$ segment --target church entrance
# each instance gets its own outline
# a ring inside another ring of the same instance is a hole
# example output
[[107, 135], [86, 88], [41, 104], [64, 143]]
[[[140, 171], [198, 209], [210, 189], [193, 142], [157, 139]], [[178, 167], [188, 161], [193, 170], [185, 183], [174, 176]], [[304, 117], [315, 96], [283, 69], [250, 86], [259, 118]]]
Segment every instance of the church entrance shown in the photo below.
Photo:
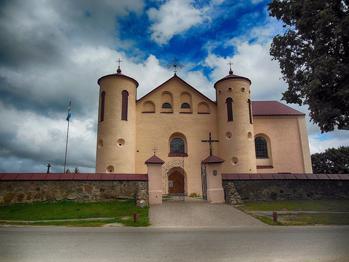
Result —
[[184, 174], [178, 170], [175, 170], [169, 174], [168, 179], [168, 189], [169, 194], [174, 195], [184, 195]]

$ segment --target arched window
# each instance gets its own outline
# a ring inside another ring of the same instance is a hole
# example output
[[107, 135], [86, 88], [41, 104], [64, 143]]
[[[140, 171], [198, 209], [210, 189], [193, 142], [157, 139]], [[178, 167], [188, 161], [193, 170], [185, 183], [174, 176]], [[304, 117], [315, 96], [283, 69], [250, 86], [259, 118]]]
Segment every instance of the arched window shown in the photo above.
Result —
[[182, 109], [190, 109], [190, 104], [185, 102], [186, 103], [182, 103], [181, 106]]
[[174, 137], [170, 142], [170, 153], [175, 154], [185, 154], [185, 143], [183, 139], [178, 137]]
[[123, 90], [122, 93], [122, 105], [121, 120], [126, 120], [127, 122], [128, 118], [128, 98], [129, 94], [127, 90]]
[[259, 136], [255, 138], [255, 144], [256, 158], [268, 158], [268, 151], [267, 140], [263, 137]]
[[162, 104], [162, 108], [169, 109], [173, 108], [172, 107], [172, 105], [170, 103], [166, 102]]
[[147, 101], [143, 103], [143, 106], [142, 113], [155, 113], [155, 104], [151, 101]]
[[230, 97], [229, 96], [226, 100], [227, 112], [227, 121], [233, 121], [233, 109], [232, 107], [233, 103], [233, 99]]
[[100, 115], [100, 122], [104, 121], [104, 117], [105, 105], [105, 92], [104, 90], [101, 94], [101, 100]]

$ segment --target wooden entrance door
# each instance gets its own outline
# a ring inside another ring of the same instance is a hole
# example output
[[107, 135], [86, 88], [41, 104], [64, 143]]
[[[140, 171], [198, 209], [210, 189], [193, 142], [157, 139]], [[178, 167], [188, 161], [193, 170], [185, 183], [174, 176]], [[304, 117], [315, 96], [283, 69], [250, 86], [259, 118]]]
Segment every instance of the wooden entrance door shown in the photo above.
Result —
[[168, 178], [169, 194], [177, 194], [179, 195], [184, 194], [184, 175], [178, 171], [174, 171], [174, 172], [170, 174]]

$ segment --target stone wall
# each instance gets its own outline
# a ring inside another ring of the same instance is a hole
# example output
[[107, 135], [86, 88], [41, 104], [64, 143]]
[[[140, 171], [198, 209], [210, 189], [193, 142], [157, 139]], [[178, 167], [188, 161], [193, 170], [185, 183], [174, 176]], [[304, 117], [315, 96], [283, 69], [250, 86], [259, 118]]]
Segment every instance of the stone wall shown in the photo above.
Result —
[[71, 200], [84, 202], [103, 201], [118, 199], [135, 199], [138, 205], [148, 205], [148, 181], [124, 180], [103, 181], [83, 180], [63, 180], [57, 181], [51, 180], [31, 181], [19, 180], [17, 181], [0, 181], [0, 204], [27, 203], [45, 201], [50, 201]]
[[233, 205], [241, 203], [241, 201], [260, 201], [283, 200], [304, 200], [309, 199], [313, 200], [320, 199], [349, 199], [349, 180], [287, 180], [283, 179], [267, 180], [252, 179], [248, 180], [223, 180], [223, 184], [226, 202]]

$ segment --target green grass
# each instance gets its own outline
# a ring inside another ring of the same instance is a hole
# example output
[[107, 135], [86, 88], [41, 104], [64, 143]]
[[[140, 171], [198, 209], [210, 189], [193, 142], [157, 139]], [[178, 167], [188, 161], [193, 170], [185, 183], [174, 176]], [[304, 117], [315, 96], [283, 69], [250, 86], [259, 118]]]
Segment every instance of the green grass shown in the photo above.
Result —
[[245, 211], [343, 211], [349, 211], [349, 200], [285, 200], [283, 201], [254, 201], [246, 202], [242, 205], [239, 208]]
[[321, 213], [316, 214], [296, 214], [278, 215], [278, 222], [274, 223], [271, 216], [254, 216], [263, 222], [270, 225], [283, 225], [287, 226], [302, 225], [349, 225], [349, 214], [339, 214]]
[[[283, 201], [254, 201], [246, 202], [238, 207], [243, 211], [249, 213], [249, 212], [264, 223], [271, 225], [349, 225], [349, 213], [325, 213], [328, 212], [349, 212], [349, 200], [285, 200]], [[271, 215], [261, 215], [253, 214], [253, 211], [317, 211], [320, 213], [312, 214], [299, 213], [297, 214], [278, 214], [278, 222], [274, 224]]]
[[[41, 224], [53, 224], [57, 225], [61, 224], [68, 225], [100, 225], [117, 222], [129, 226], [149, 226], [148, 213], [148, 208], [137, 208], [133, 200], [126, 200], [124, 201], [96, 202], [92, 203], [79, 203], [71, 201], [63, 201], [52, 203], [47, 203], [15, 204], [7, 206], [0, 206], [0, 220], [20, 220], [29, 221], [65, 219], [101, 218], [111, 218], [111, 221], [84, 221], [50, 222], [41, 222]], [[137, 223], [133, 223], [133, 214], [138, 212], [139, 216]]]
[[[99, 220], [81, 221], [58, 221], [42, 222], [44, 221], [38, 222], [24, 222], [20, 221], [4, 222], [0, 222], [0, 224], [7, 225], [25, 225], [44, 226], [48, 226], [52, 225], [59, 226], [68, 226], [75, 227], [73, 226], [84, 227], [98, 227], [106, 225], [104, 224], [118, 223], [118, 219], [109, 219], [107, 220], [102, 220], [104, 221]], [[135, 225], [138, 226], [140, 225]]]

